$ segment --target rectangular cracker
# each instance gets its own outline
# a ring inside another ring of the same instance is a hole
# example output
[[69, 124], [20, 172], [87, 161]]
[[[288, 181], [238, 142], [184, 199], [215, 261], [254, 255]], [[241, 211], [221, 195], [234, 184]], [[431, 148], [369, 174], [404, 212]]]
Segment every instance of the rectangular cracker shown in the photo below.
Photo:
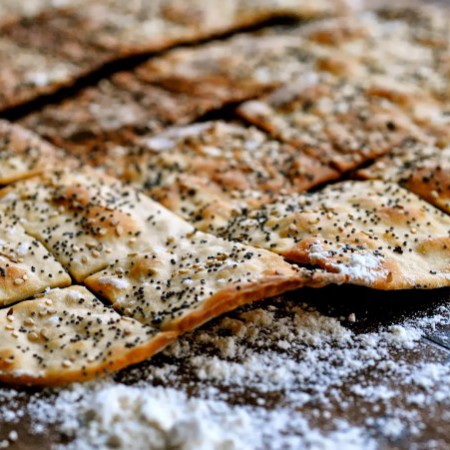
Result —
[[381, 181], [350, 181], [330, 186], [317, 193], [279, 197], [278, 201], [236, 218], [220, 232], [222, 236], [279, 253], [289, 260], [301, 263], [312, 264], [346, 276], [347, 282], [385, 290], [420, 288], [436, 288], [450, 285], [450, 217], [399, 186]]
[[367, 179], [380, 179], [390, 182], [397, 182], [424, 199], [450, 214], [450, 148], [441, 148], [434, 146], [428, 146], [415, 142], [410, 142], [398, 147], [366, 168], [359, 170], [356, 175], [360, 178]]
[[21, 120], [22, 125], [35, 131], [56, 145], [68, 150], [72, 154], [77, 156], [85, 163], [96, 165], [115, 159], [115, 152], [133, 143], [136, 136], [157, 132], [169, 125], [185, 123], [194, 119], [213, 107], [213, 103], [207, 99], [194, 97], [188, 94], [175, 94], [139, 80], [131, 73], [118, 73], [109, 80], [104, 79], [95, 86], [87, 88], [76, 96], [56, 105], [49, 105]]
[[112, 264], [105, 270], [86, 279], [86, 285], [98, 295], [110, 301], [117, 310], [141, 322], [167, 330], [188, 331], [221, 314], [246, 303], [279, 294], [308, 284], [313, 285], [330, 282], [326, 275], [305, 270], [299, 270], [283, 261], [281, 257], [269, 252], [244, 245], [226, 241], [200, 232], [196, 232], [148, 252], [131, 255]]
[[306, 74], [295, 82], [281, 88], [263, 99], [246, 102], [238, 108], [238, 112], [242, 117], [266, 130], [274, 136], [307, 152], [325, 162], [331, 163], [340, 171], [344, 172], [352, 169], [366, 161], [383, 155], [396, 145], [410, 137], [427, 141], [428, 137], [393, 103], [370, 94], [364, 84], [340, 81], [330, 76], [313, 74]]
[[1, 213], [0, 215], [0, 307], [28, 298], [50, 288], [63, 287], [71, 284], [70, 276], [41, 243], [27, 234], [20, 224]]
[[116, 164], [117, 171], [113, 174], [142, 187], [170, 184], [174, 176], [179, 174], [194, 175], [218, 186], [232, 197], [239, 197], [239, 193], [251, 190], [274, 195], [280, 192], [301, 192], [337, 177], [338, 173], [328, 165], [324, 164], [307, 154], [271, 138], [256, 129], [222, 121], [213, 121], [182, 127], [172, 128], [153, 136], [139, 138], [129, 157], [125, 159], [123, 167]]
[[63, 151], [51, 145], [33, 133], [17, 125], [4, 121], [0, 120], [0, 185], [5, 185], [26, 178], [33, 176], [46, 171], [63, 167], [76, 167], [78, 163]]
[[87, 276], [106, 267], [110, 263], [126, 254], [149, 248], [155, 245], [161, 245], [167, 240], [192, 230], [190, 225], [134, 189], [125, 187], [119, 182], [94, 171], [86, 170], [82, 172], [54, 172], [20, 182], [0, 192], [0, 209], [11, 217], [20, 222], [27, 232], [44, 244], [55, 257], [69, 272], [76, 281], [81, 281]]
[[74, 382], [85, 381], [95, 376], [111, 372], [147, 359], [175, 339], [176, 333], [162, 333], [153, 328], [141, 324], [133, 319], [122, 317], [111, 308], [105, 306], [85, 288], [80, 286], [72, 286], [67, 288], [53, 290], [34, 300], [27, 300], [7, 309], [0, 310], [0, 320], [3, 325], [0, 332], [0, 380], [4, 383], [22, 385], [54, 386]]

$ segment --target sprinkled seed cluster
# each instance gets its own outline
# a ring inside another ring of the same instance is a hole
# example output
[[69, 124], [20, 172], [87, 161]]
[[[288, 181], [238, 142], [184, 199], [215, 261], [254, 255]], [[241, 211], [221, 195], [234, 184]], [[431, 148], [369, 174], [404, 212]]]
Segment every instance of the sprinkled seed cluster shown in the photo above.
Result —
[[242, 302], [244, 296], [252, 297], [252, 292], [259, 292], [269, 285], [273, 289], [286, 290], [288, 281], [295, 288], [308, 281], [308, 272], [298, 272], [295, 268], [284, 263], [282, 259], [271, 253], [236, 243], [225, 241], [200, 232], [195, 232], [176, 240], [167, 241], [164, 247], [155, 247], [152, 251], [144, 253], [134, 253], [113, 264], [107, 269], [87, 279], [86, 284], [92, 291], [112, 302], [115, 307], [126, 315], [145, 323], [166, 328], [174, 328], [179, 320], [196, 311], [214, 309], [224, 301], [230, 303], [228, 310], [235, 306], [235, 302]]
[[218, 233], [228, 238], [244, 242], [279, 253], [291, 260], [321, 266], [328, 270], [346, 275], [349, 282], [382, 289], [428, 288], [450, 285], [450, 217], [397, 185], [375, 181], [370, 182], [345, 182], [328, 187], [319, 193], [300, 195], [289, 195], [281, 197], [275, 202], [234, 219]]

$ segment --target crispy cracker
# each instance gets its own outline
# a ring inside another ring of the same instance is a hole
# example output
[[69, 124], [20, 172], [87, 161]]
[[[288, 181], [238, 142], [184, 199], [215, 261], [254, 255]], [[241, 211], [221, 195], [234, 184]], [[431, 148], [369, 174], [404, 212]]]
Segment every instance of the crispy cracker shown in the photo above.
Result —
[[330, 271], [345, 275], [350, 283], [386, 290], [420, 288], [436, 288], [450, 285], [450, 217], [399, 186], [381, 181], [345, 182], [330, 186], [318, 193], [280, 197], [278, 201], [235, 219], [220, 234], [228, 238], [274, 251], [293, 261], [320, 266]]
[[[86, 279], [87, 286], [94, 292], [110, 301], [119, 311], [144, 323], [162, 327], [167, 330], [186, 331], [196, 327], [218, 315], [249, 302], [276, 295], [317, 281], [313, 272], [299, 270], [284, 262], [282, 258], [267, 251], [223, 240], [200, 232], [196, 232], [148, 252], [131, 255], [113, 264], [109, 268]], [[324, 281], [327, 276], [319, 275]]]
[[0, 342], [0, 380], [5, 383], [35, 385], [59, 385], [76, 381], [84, 381], [95, 376], [111, 372], [144, 360], [159, 351], [176, 337], [175, 333], [161, 333], [132, 319], [122, 317], [112, 309], [105, 306], [86, 289], [77, 285], [68, 288], [53, 290], [36, 299], [22, 302], [8, 309], [0, 310], [1, 320], [3, 324]]
[[356, 176], [366, 179], [380, 179], [390, 182], [397, 182], [439, 208], [450, 214], [450, 148], [441, 149], [435, 146], [425, 146], [421, 143], [411, 142], [402, 146], [394, 148], [391, 152], [378, 160], [368, 167], [358, 171]]
[[263, 133], [253, 128], [246, 128], [240, 125], [221, 121], [216, 121], [169, 129], [157, 135], [138, 139], [134, 148], [123, 158], [117, 157], [106, 163], [106, 170], [124, 180], [144, 190], [161, 203], [200, 229], [207, 231], [210, 221], [228, 220], [235, 211], [240, 211], [244, 208], [252, 208], [274, 200], [280, 192], [302, 192], [337, 177], [337, 171], [307, 154], [292, 147], [269, 138]]
[[366, 161], [383, 155], [397, 144], [409, 138], [428, 140], [427, 136], [393, 103], [370, 94], [365, 85], [336, 80], [332, 76], [309, 74], [296, 81], [281, 88], [263, 99], [246, 102], [237, 109], [240, 115], [277, 137], [309, 153], [324, 162], [333, 164], [337, 169], [343, 172], [354, 168]]
[[27, 232], [45, 245], [55, 257], [69, 272], [79, 282], [89, 275], [104, 268], [113, 261], [126, 254], [160, 245], [168, 239], [190, 231], [192, 227], [147, 197], [131, 188], [126, 188], [119, 182], [92, 170], [86, 170], [82, 172], [72, 173], [70, 171], [50, 173], [20, 182], [1, 191], [0, 207], [6, 214], [20, 222]]

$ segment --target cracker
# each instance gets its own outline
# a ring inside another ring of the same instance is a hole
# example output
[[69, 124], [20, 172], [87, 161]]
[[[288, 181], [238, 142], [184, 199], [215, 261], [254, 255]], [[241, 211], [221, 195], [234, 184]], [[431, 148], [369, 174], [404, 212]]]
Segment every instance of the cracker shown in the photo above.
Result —
[[112, 309], [105, 306], [86, 289], [78, 285], [67, 288], [53, 290], [36, 299], [22, 302], [8, 309], [0, 310], [1, 320], [3, 324], [0, 341], [0, 380], [5, 383], [48, 386], [87, 380], [92, 377], [111, 372], [144, 360], [159, 351], [176, 337], [176, 333], [161, 333], [130, 318], [122, 317]]
[[54, 147], [31, 132], [17, 125], [4, 121], [0, 121], [0, 185], [8, 184], [24, 178], [36, 175], [44, 171], [64, 167], [76, 166], [77, 162], [73, 160], [63, 151]]
[[282, 258], [267, 251], [223, 240], [200, 232], [196, 232], [149, 252], [131, 255], [113, 264], [105, 270], [86, 279], [86, 284], [92, 291], [111, 302], [119, 311], [144, 323], [167, 330], [186, 331], [199, 326], [212, 318], [246, 303], [273, 296], [308, 284], [327, 283], [327, 276], [304, 270], [299, 270], [284, 262]]
[[371, 94], [365, 85], [337, 80], [330, 76], [313, 74], [305, 75], [302, 78], [276, 91], [263, 99], [246, 102], [238, 108], [239, 115], [259, 126], [278, 138], [308, 152], [325, 163], [331, 163], [339, 170], [344, 172], [354, 168], [368, 160], [381, 156], [386, 153], [397, 144], [409, 138], [414, 138], [426, 141], [428, 137], [394, 104]]
[[21, 124], [35, 131], [42, 136], [80, 158], [83, 162], [96, 165], [115, 159], [115, 152], [122, 147], [128, 146], [134, 141], [136, 136], [157, 132], [169, 125], [185, 123], [201, 115], [214, 106], [208, 99], [196, 98], [188, 94], [175, 94], [141, 81], [131, 73], [118, 73], [109, 80], [104, 79], [95, 86], [86, 89], [76, 96], [58, 105], [49, 105], [21, 120]]
[[254, 1], [220, 0], [211, 0], [207, 2], [196, 0], [187, 2], [180, 0], [157, 1], [133, 3], [123, 0], [111, 0], [106, 2], [102, 1], [87, 1], [83, 8], [72, 9], [72, 14], [78, 16], [93, 24], [85, 32], [86, 39], [97, 46], [113, 50], [122, 55], [127, 55], [155, 51], [185, 42], [192, 42], [260, 23], [275, 17], [286, 17], [309, 18], [344, 12], [349, 8], [349, 1], [321, 0], [294, 2], [290, 0], [275, 1], [271, 0]]
[[137, 147], [125, 163], [123, 168], [115, 175], [143, 186], [153, 186], [170, 184], [174, 175], [181, 173], [196, 176], [218, 186], [232, 198], [239, 198], [244, 191], [252, 190], [273, 195], [281, 192], [304, 191], [337, 177], [338, 173], [329, 166], [290, 146], [269, 138], [263, 133], [254, 128], [247, 128], [240, 125], [221, 121], [213, 121], [184, 127], [172, 128], [154, 136], [142, 137], [136, 141]]
[[237, 218], [221, 231], [222, 236], [279, 253], [289, 260], [319, 266], [333, 272], [345, 275], [350, 283], [386, 290], [420, 288], [436, 288], [450, 285], [450, 217], [397, 185], [378, 181], [355, 182], [351, 181], [330, 186], [317, 193], [280, 197], [278, 201]]
[[49, 288], [62, 287], [71, 284], [71, 279], [62, 267], [45, 248], [42, 244], [28, 235], [20, 225], [3, 214], [0, 214], [1, 227], [0, 232], [0, 306], [4, 306], [37, 294]]
[[435, 146], [425, 146], [421, 143], [411, 142], [402, 146], [394, 148], [391, 152], [378, 160], [368, 167], [358, 171], [356, 176], [366, 179], [380, 179], [390, 182], [397, 182], [424, 199], [450, 214], [450, 148], [441, 149]]
[[95, 171], [86, 170], [78, 173], [64, 172], [50, 173], [24, 181], [5, 189], [1, 193], [0, 209], [20, 222], [27, 232], [44, 244], [61, 264], [66, 268], [76, 281], [81, 281], [87, 276], [106, 267], [109, 263], [123, 255], [164, 243], [168, 239], [190, 231], [192, 227], [147, 197], [131, 188], [126, 188], [117, 181], [106, 177]]

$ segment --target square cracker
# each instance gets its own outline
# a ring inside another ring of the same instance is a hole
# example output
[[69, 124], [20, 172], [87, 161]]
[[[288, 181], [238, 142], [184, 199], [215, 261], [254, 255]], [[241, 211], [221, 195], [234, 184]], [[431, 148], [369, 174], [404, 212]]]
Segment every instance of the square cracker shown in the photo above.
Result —
[[0, 215], [0, 307], [28, 298], [50, 288], [63, 287], [72, 283], [70, 277], [63, 268], [54, 258], [41, 243], [27, 234], [20, 224], [1, 213]]
[[223, 240], [197, 231], [149, 252], [133, 254], [116, 262], [105, 270], [86, 279], [87, 286], [95, 293], [111, 302], [117, 310], [137, 320], [166, 330], [187, 331], [200, 325], [216, 316], [246, 303], [279, 294], [306, 285], [316, 286], [336, 281], [325, 274], [298, 269], [288, 264], [279, 256], [267, 251]]
[[330, 186], [317, 193], [280, 197], [276, 202], [236, 218], [218, 234], [237, 241], [274, 251], [295, 262], [316, 265], [347, 277], [347, 282], [385, 290], [420, 288], [436, 288], [450, 285], [450, 217], [396, 184], [379, 181], [350, 181]]
[[3, 190], [0, 195], [0, 209], [11, 217], [20, 222], [27, 232], [43, 243], [60, 263], [66, 268], [76, 281], [81, 281], [87, 276], [106, 267], [110, 263], [126, 254], [147, 249], [192, 230], [191, 226], [141, 193], [131, 188], [124, 187], [121, 183], [92, 170], [86, 170], [82, 172], [54, 172], [20, 182]]
[[428, 138], [403, 111], [393, 103], [370, 94], [364, 84], [340, 81], [328, 75], [306, 74], [295, 82], [287, 85], [262, 99], [246, 102], [238, 108], [239, 114], [250, 122], [259, 126], [274, 136], [307, 152], [324, 162], [333, 164], [338, 170], [343, 172], [353, 169], [366, 161], [380, 156], [386, 153], [397, 144], [408, 138], [414, 138], [426, 141]]
[[390, 182], [397, 182], [424, 199], [450, 214], [450, 148], [441, 148], [434, 146], [426, 146], [421, 143], [409, 142], [395, 148], [386, 155], [367, 167], [358, 171], [356, 175], [364, 179], [379, 179]]
[[133, 319], [122, 317], [111, 308], [106, 307], [85, 288], [78, 286], [73, 286], [63, 289], [55, 289], [36, 299], [22, 302], [8, 309], [0, 310], [2, 326], [0, 333], [0, 381], [10, 384], [50, 386], [79, 381], [84, 381], [95, 376], [111, 372], [144, 360], [156, 353], [176, 337], [175, 333], [162, 333], [155, 329], [141, 324]]

